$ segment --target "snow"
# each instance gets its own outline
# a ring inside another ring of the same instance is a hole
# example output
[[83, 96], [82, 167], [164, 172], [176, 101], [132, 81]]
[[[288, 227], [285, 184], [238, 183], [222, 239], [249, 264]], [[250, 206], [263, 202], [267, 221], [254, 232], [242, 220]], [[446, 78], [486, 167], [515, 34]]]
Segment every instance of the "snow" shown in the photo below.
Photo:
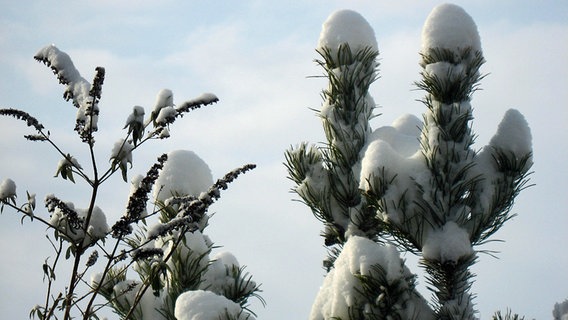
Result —
[[477, 27], [471, 16], [459, 6], [452, 4], [441, 4], [433, 9], [426, 20], [422, 32], [422, 53], [428, 53], [429, 49], [442, 48], [453, 50], [464, 49], [470, 47], [475, 51], [481, 52], [481, 43]]
[[96, 131], [98, 118], [95, 111], [90, 117], [86, 117], [86, 110], [92, 107], [93, 110], [98, 110], [98, 106], [93, 104], [93, 99], [90, 95], [91, 85], [87, 80], [83, 78], [75, 67], [70, 57], [66, 53], [59, 50], [56, 46], [52, 44], [45, 47], [36, 53], [35, 58], [47, 64], [54, 72], [61, 83], [67, 86], [64, 96], [68, 101], [69, 97], [73, 100], [73, 104], [79, 109], [77, 112], [77, 121], [84, 121], [85, 126], [85, 130], [89, 130]]
[[16, 196], [16, 185], [14, 181], [8, 178], [3, 180], [0, 184], [0, 201], [3, 201], [14, 200]]
[[500, 149], [512, 152], [515, 155], [520, 158], [532, 152], [532, 135], [528, 123], [522, 114], [517, 109], [508, 109], [498, 127], [497, 133], [490, 141], [489, 145], [497, 149]]
[[[82, 241], [83, 246], [87, 246], [99, 239], [103, 239], [110, 232], [110, 228], [107, 223], [106, 217], [103, 211], [98, 206], [94, 206], [92, 212], [88, 227], [86, 228], [88, 236], [86, 238], [83, 230], [72, 228], [69, 226], [66, 214], [58, 208], [55, 209], [51, 216], [49, 223], [56, 228], [61, 233], [67, 236], [70, 241], [77, 242]], [[70, 209], [76, 211], [78, 219], [84, 222], [88, 214], [88, 209], [75, 209], [73, 202], [67, 202], [66, 204]], [[46, 199], [50, 197], [52, 195], [47, 195]]]
[[449, 261], [456, 262], [461, 258], [471, 255], [473, 252], [470, 239], [468, 232], [452, 221], [448, 221], [445, 225], [432, 231], [427, 235], [422, 248], [422, 254], [424, 259], [435, 261], [445, 262]]
[[161, 109], [167, 107], [172, 107], [174, 106], [173, 97], [173, 93], [171, 90], [167, 89], [162, 89], [157, 94], [152, 113], [152, 117], [155, 119], [160, 112]]
[[[235, 256], [229, 252], [225, 251], [222, 251], [213, 256], [210, 264], [203, 276], [200, 286], [201, 289], [206, 289], [217, 294], [222, 294], [225, 290], [227, 288], [234, 284], [234, 279], [231, 275], [231, 270], [239, 268], [239, 264]], [[255, 283], [251, 281], [253, 286]]]
[[218, 98], [215, 94], [211, 93], [204, 93], [193, 99], [187, 101], [179, 108], [182, 108], [184, 104], [185, 105], [208, 105], [216, 102], [219, 100]]
[[459, 64], [455, 65], [444, 61], [438, 62], [428, 64], [424, 68], [426, 73], [433, 77], [437, 77], [443, 79], [448, 79], [445, 81], [452, 82], [458, 81], [466, 77], [466, 69], [464, 64]]
[[132, 164], [132, 151], [134, 147], [130, 142], [123, 140], [125, 139], [120, 139], [115, 143], [111, 152], [110, 160], [115, 159], [119, 162], [125, 167], [128, 163]]
[[348, 308], [355, 305], [362, 295], [357, 291], [362, 288], [354, 274], [368, 275], [372, 265], [380, 264], [386, 273], [386, 277], [389, 284], [402, 278], [409, 275], [409, 271], [405, 268], [398, 252], [394, 246], [388, 245], [381, 245], [363, 237], [353, 236], [348, 239], [341, 253], [335, 262], [334, 267], [327, 275], [313, 305], [309, 319], [314, 320], [318, 320], [329, 319], [333, 317], [345, 319], [349, 319]]
[[242, 320], [247, 319], [254, 320], [255, 318], [244, 312], [240, 306], [232, 301], [224, 297], [209, 291], [197, 290], [185, 292], [178, 297], [175, 304], [175, 317], [179, 320], [215, 320], [227, 318], [227, 314], [231, 319]]
[[386, 126], [380, 127], [373, 132], [370, 137], [370, 141], [375, 141], [379, 140], [388, 143], [391, 148], [402, 157], [409, 157], [415, 154], [420, 147], [419, 138], [421, 132], [422, 124], [418, 117], [410, 114], [405, 114], [394, 120], [391, 126]]
[[[378, 51], [378, 47], [374, 31], [368, 22], [357, 12], [350, 10], [340, 10], [331, 14], [323, 24], [318, 44], [318, 49], [329, 48], [332, 52], [336, 52], [340, 45], [347, 43], [353, 52], [370, 46], [373, 50]], [[331, 55], [336, 57], [336, 54]]]
[[132, 112], [128, 117], [125, 124], [124, 129], [132, 124], [139, 123], [137, 124], [143, 125], [145, 112], [144, 108], [141, 106], [134, 106]]
[[57, 167], [56, 176], [67, 167], [72, 166], [78, 169], [82, 169], [81, 165], [78, 163], [77, 159], [69, 155], [66, 155], [68, 156], [64, 158], [59, 161]]
[[373, 177], [381, 177], [383, 169], [387, 180], [396, 176], [395, 180], [389, 186], [385, 195], [388, 215], [388, 219], [396, 223], [400, 218], [393, 204], [398, 203], [403, 194], [414, 188], [414, 180], [425, 180], [423, 176], [428, 173], [425, 161], [421, 152], [419, 138], [422, 122], [415, 116], [406, 114], [396, 119], [391, 126], [384, 126], [377, 129], [370, 135], [369, 140], [363, 151], [363, 156], [361, 160], [360, 183], [359, 188], [366, 191], [378, 187], [374, 185]]
[[[155, 320], [166, 319], [159, 313], [159, 309], [163, 304], [162, 297], [155, 297], [151, 289], [147, 289], [141, 299], [137, 309], [141, 316], [136, 318], [142, 320]], [[117, 303], [126, 306], [132, 305], [141, 287], [140, 282], [133, 280], [125, 280], [116, 284], [113, 288], [113, 292]], [[91, 281], [100, 281], [100, 275], [97, 280], [97, 277], [91, 279]]]
[[192, 195], [197, 197], [202, 192], [208, 190], [213, 183], [212, 173], [208, 165], [196, 154], [192, 151], [186, 150], [176, 150], [168, 153], [168, 159], [164, 165], [156, 182], [153, 189], [153, 197], [155, 200], [164, 201], [173, 195]]
[[177, 112], [175, 108], [172, 106], [168, 106], [161, 108], [155, 121], [157, 124], [164, 125], [173, 121], [171, 120], [174, 119]]

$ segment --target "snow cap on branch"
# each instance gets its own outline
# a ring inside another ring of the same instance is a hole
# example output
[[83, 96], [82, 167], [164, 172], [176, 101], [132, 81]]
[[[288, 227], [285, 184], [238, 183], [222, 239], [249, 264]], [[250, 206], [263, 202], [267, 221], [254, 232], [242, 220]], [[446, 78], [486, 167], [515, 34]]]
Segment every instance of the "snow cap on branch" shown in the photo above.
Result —
[[361, 286], [359, 281], [355, 275], [370, 276], [373, 265], [380, 265], [386, 275], [386, 281], [390, 284], [409, 276], [409, 271], [404, 266], [399, 253], [395, 247], [390, 245], [382, 245], [363, 237], [353, 236], [348, 239], [341, 253], [335, 262], [334, 269], [328, 273], [312, 307], [311, 314], [309, 319], [314, 320], [330, 319], [333, 317], [344, 319], [350, 319], [349, 314], [349, 308], [362, 301], [361, 292]]
[[223, 319], [228, 316], [231, 319], [239, 320], [244, 319], [254, 320], [255, 318], [243, 311], [240, 305], [222, 296], [209, 291], [197, 290], [193, 291], [188, 291], [183, 293], [177, 298], [175, 306], [175, 317], [180, 320], [191, 320], [195, 319], [206, 320], [214, 320]]
[[473, 251], [471, 244], [470, 237], [467, 231], [459, 226], [454, 221], [449, 221], [441, 228], [431, 232], [426, 238], [422, 250], [423, 257], [428, 260], [444, 262], [450, 261], [455, 263], [461, 258], [471, 255]]
[[465, 49], [471, 47], [472, 50], [481, 52], [481, 44], [479, 35], [476, 24], [470, 15], [465, 10], [458, 6], [453, 4], [441, 4], [433, 9], [425, 23], [422, 32], [422, 54], [428, 53], [429, 49], [441, 48], [450, 50]]
[[191, 151], [187, 150], [176, 150], [168, 153], [168, 160], [165, 164], [154, 186], [153, 195], [154, 199], [164, 201], [174, 195], [190, 195], [197, 196], [202, 192], [206, 191], [213, 183], [213, 179], [211, 171], [209, 167], [198, 155]]
[[493, 137], [490, 142], [491, 146], [497, 149], [501, 149], [511, 151], [519, 158], [525, 156], [531, 152], [532, 152], [532, 135], [528, 123], [522, 114], [517, 109], [508, 109], [498, 127], [497, 133]]
[[353, 52], [370, 46], [373, 50], [378, 51], [378, 47], [374, 31], [368, 22], [357, 12], [350, 10], [339, 10], [330, 15], [323, 25], [318, 44], [318, 49], [329, 48], [334, 53], [341, 44], [347, 43]]
[[0, 184], [0, 201], [4, 201], [8, 202], [8, 199], [15, 203], [16, 193], [16, 185], [14, 181], [8, 178], [9, 179], [4, 179]]

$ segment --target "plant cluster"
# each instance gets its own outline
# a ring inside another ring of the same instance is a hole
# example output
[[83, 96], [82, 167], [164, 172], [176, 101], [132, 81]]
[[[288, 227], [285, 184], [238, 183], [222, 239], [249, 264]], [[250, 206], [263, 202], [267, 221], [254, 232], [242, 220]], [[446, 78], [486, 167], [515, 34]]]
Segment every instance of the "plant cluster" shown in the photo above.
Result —
[[[55, 253], [54, 259], [47, 258], [43, 266], [47, 288], [44, 302], [35, 306], [30, 313], [30, 317], [41, 319], [99, 319], [98, 312], [108, 306], [123, 319], [182, 319], [189, 309], [198, 310], [201, 301], [187, 298], [207, 294], [209, 301], [218, 301], [207, 309], [210, 315], [232, 319], [254, 319], [254, 314], [249, 308], [249, 298], [256, 297], [263, 303], [260, 287], [229, 252], [212, 255], [213, 243], [204, 233], [209, 219], [208, 209], [238, 176], [256, 167], [250, 163], [230, 172], [213, 183], [208, 166], [191, 151], [177, 151], [161, 155], [145, 175], [134, 178], [125, 213], [110, 226], [102, 209], [98, 203], [98, 196], [106, 181], [119, 170], [125, 183], [133, 161], [132, 153], [150, 140], [166, 139], [170, 136], [169, 126], [189, 112], [217, 102], [218, 98], [213, 94], [205, 94], [176, 106], [172, 91], [165, 89], [159, 92], [153, 110], [146, 120], [143, 106], [135, 106], [125, 122], [126, 135], [116, 142], [111, 152], [110, 163], [106, 169], [98, 165], [95, 138], [98, 130], [99, 104], [105, 77], [105, 69], [97, 66], [94, 80], [90, 83], [82, 77], [67, 54], [52, 45], [42, 48], [34, 58], [50, 67], [65, 89], [63, 97], [78, 108], [74, 128], [82, 144], [86, 145], [91, 171], [82, 168], [81, 159], [63, 151], [52, 136], [38, 120], [26, 112], [11, 108], [0, 108], [0, 115], [13, 117], [24, 122], [36, 132], [24, 136], [27, 140], [48, 143], [62, 158], [57, 165], [56, 176], [74, 183], [79, 179], [90, 187], [89, 201], [85, 209], [77, 208], [74, 203], [52, 194], [46, 195], [44, 201], [48, 216], [36, 212], [36, 196], [27, 192], [27, 202], [17, 203], [16, 182], [8, 178], [0, 183], [0, 208], [9, 207], [22, 215], [22, 224], [25, 218], [42, 223], [53, 233], [46, 235]], [[56, 285], [62, 278], [59, 272], [63, 263], [69, 263], [72, 269], [64, 290], [57, 292], [62, 285]], [[191, 171], [195, 178], [210, 175], [207, 179], [176, 180], [175, 172]], [[199, 192], [183, 187], [198, 183]], [[160, 179], [161, 175], [173, 173], [173, 177]], [[197, 161], [203, 162], [201, 166], [190, 166]], [[133, 273], [137, 274], [137, 279], [128, 278]], [[154, 190], [154, 198], [149, 194]]]

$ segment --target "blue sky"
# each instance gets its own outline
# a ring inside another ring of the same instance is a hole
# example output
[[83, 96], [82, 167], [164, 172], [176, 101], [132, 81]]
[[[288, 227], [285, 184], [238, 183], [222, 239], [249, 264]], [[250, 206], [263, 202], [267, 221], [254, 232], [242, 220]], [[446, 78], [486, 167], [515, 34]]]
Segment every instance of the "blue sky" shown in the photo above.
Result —
[[[373, 127], [388, 125], [402, 113], [421, 114], [423, 106], [415, 101], [423, 95], [411, 85], [418, 79], [421, 24], [438, 1], [297, 1], [293, 2], [245, 1], [13, 1], [1, 0], [0, 7], [0, 107], [17, 107], [34, 114], [69, 152], [80, 157], [85, 152], [72, 131], [75, 108], [61, 99], [63, 90], [47, 67], [32, 60], [36, 51], [51, 42], [70, 54], [85, 79], [92, 79], [96, 65], [104, 66], [107, 72], [101, 105], [100, 133], [97, 143], [101, 166], [106, 164], [113, 144], [121, 135], [121, 129], [134, 104], [150, 108], [159, 89], [170, 88], [178, 103], [208, 91], [220, 97], [220, 104], [190, 113], [171, 128], [172, 138], [164, 143], [155, 143], [134, 156], [133, 173], [144, 173], [157, 155], [173, 149], [190, 149], [202, 156], [217, 177], [247, 162], [257, 163], [259, 168], [236, 181], [212, 209], [216, 212], [207, 231], [213, 241], [234, 253], [263, 286], [267, 307], [254, 306], [260, 319], [305, 319], [324, 275], [320, 262], [326, 253], [319, 235], [321, 227], [306, 206], [294, 201], [282, 162], [284, 149], [301, 141], [322, 142], [324, 136], [318, 119], [309, 108], [319, 108], [324, 80], [307, 77], [322, 74], [313, 62], [321, 24], [336, 9], [349, 8], [360, 12], [374, 28], [380, 49], [381, 77], [370, 89], [382, 115], [374, 120]], [[568, 200], [563, 182], [568, 178], [566, 133], [568, 90], [568, 1], [502, 1], [456, 1], [476, 20], [487, 62], [481, 71], [487, 74], [473, 100], [477, 145], [480, 149], [490, 139], [507, 108], [515, 107], [525, 115], [533, 133], [535, 166], [532, 181], [536, 185], [520, 194], [513, 211], [519, 214], [496, 235], [505, 242], [491, 243], [480, 249], [500, 251], [498, 260], [482, 253], [473, 271], [478, 275], [473, 287], [481, 319], [488, 319], [494, 310], [510, 308], [528, 318], [549, 319], [554, 303], [568, 298], [568, 258], [565, 247], [568, 222]], [[42, 226], [28, 223], [21, 227], [18, 216], [5, 209], [0, 222], [0, 313], [4, 318], [23, 318], [44, 295], [41, 265], [49, 253]], [[21, 136], [27, 132], [23, 124], [12, 119], [0, 119], [0, 180], [9, 177], [17, 182], [19, 199], [25, 199], [25, 189], [38, 194], [38, 201], [50, 192], [81, 205], [87, 189], [52, 178], [58, 158], [46, 145], [27, 143]], [[101, 195], [101, 206], [111, 221], [121, 215], [129, 188], [117, 177]], [[407, 256], [411, 270], [419, 272], [414, 257]]]

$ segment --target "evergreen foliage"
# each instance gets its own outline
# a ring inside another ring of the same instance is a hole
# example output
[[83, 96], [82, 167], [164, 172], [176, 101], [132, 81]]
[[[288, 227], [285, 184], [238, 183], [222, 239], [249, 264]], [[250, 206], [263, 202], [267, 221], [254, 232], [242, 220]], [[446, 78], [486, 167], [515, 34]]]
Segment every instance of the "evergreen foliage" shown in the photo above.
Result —
[[[409, 157], [402, 156], [381, 141], [371, 140], [369, 120], [373, 117], [368, 87], [377, 78], [374, 61], [378, 53], [366, 47], [351, 51], [347, 43], [335, 48], [321, 48], [317, 50], [325, 60], [317, 62], [324, 70], [329, 86], [323, 93], [324, 104], [320, 112], [327, 143], [319, 147], [304, 143], [286, 152], [286, 164], [290, 178], [296, 185], [293, 189], [324, 225], [323, 237], [327, 246], [332, 246], [330, 257], [324, 264], [330, 274], [334, 269], [333, 261], [343, 254], [342, 249], [352, 236], [364, 236], [380, 245], [386, 243], [396, 244], [399, 250], [415, 253], [421, 257], [420, 263], [426, 274], [427, 285], [433, 293], [431, 308], [436, 319], [476, 319], [471, 289], [473, 277], [470, 268], [478, 258], [473, 246], [485, 243], [513, 216], [510, 211], [516, 197], [527, 185], [532, 156], [528, 126], [518, 111], [510, 109], [489, 145], [479, 151], [473, 148], [475, 137], [472, 128], [473, 110], [469, 102], [484, 76], [479, 71], [485, 60], [472, 30], [466, 30], [457, 47], [447, 41], [445, 33], [455, 38], [460, 31], [449, 30], [444, 15], [453, 15], [449, 21], [458, 15], [466, 27], [471, 19], [460, 7], [442, 4], [429, 18], [420, 62], [422, 79], [415, 84], [427, 94], [421, 101], [426, 106], [417, 152]], [[387, 281], [379, 267], [367, 275], [352, 274], [363, 283], [363, 289], [351, 288], [372, 302], [385, 292], [397, 294], [401, 283], [411, 283], [412, 279], [401, 278], [394, 282]], [[366, 309], [350, 308], [349, 319], [366, 319], [401, 318], [397, 308], [389, 307], [387, 298], [381, 302], [381, 307], [370, 312]], [[520, 135], [506, 130], [513, 122], [519, 129]], [[431, 312], [423, 310], [418, 319], [428, 318]], [[365, 161], [369, 157], [378, 157], [373, 161]], [[323, 319], [328, 317], [317, 316], [311, 319]], [[428, 34], [432, 29], [440, 34]], [[323, 290], [335, 290], [326, 286]]]

